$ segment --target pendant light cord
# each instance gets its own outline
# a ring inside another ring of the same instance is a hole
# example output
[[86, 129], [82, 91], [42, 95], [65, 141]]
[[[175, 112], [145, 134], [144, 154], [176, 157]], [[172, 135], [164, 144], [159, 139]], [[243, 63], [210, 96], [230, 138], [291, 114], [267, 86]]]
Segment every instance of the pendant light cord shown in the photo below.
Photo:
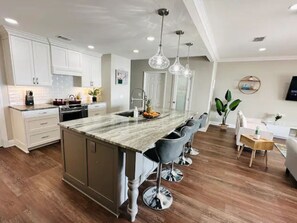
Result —
[[190, 50], [190, 46], [188, 46], [188, 58], [187, 56], [188, 65], [189, 67], [189, 56]]
[[159, 46], [161, 47], [162, 46], [162, 42], [163, 30], [164, 16], [163, 14], [162, 16], [161, 29], [160, 40], [160, 42]]
[[180, 41], [180, 35], [182, 34], [179, 34], [178, 43], [177, 56], [178, 57], [179, 57], [179, 53]]

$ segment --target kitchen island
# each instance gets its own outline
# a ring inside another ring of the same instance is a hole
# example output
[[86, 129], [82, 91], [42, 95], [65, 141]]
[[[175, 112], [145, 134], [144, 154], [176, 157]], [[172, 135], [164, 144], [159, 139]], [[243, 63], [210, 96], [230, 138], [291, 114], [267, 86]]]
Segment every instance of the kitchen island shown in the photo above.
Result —
[[153, 146], [156, 141], [173, 131], [187, 120], [193, 116], [194, 112], [180, 112], [171, 110], [159, 109], [161, 115], [155, 119], [146, 119], [141, 116], [137, 118], [124, 117], [116, 114], [110, 114], [99, 116], [86, 118], [60, 123], [61, 131], [61, 140], [63, 160], [63, 180], [92, 199], [117, 216], [119, 215], [119, 207], [128, 199], [129, 202], [127, 210], [131, 217], [131, 221], [134, 221], [138, 211], [137, 200], [139, 186], [158, 165], [145, 157], [143, 153]]

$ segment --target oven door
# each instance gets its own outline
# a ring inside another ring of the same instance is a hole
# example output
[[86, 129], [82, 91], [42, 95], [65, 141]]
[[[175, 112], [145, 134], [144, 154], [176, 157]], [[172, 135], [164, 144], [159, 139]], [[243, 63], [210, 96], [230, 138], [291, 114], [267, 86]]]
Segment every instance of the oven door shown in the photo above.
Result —
[[72, 111], [65, 111], [60, 113], [60, 120], [61, 122], [66, 121], [82, 118], [83, 118], [83, 114], [82, 110], [76, 110]]

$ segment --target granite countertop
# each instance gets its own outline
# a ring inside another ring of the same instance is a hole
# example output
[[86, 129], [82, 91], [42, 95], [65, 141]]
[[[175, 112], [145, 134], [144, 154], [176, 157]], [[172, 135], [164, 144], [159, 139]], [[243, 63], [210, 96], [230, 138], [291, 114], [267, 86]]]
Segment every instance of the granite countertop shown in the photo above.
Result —
[[97, 139], [128, 149], [138, 152], [143, 153], [158, 140], [173, 131], [179, 126], [194, 115], [194, 112], [181, 112], [165, 109], [157, 109], [161, 114], [157, 119], [146, 119], [141, 116], [134, 118], [125, 117], [114, 114], [109, 114], [101, 116], [97, 116], [63, 122], [59, 124], [60, 126]]
[[57, 108], [59, 107], [51, 104], [37, 104], [35, 105], [29, 106], [25, 105], [21, 105], [9, 106], [10, 108], [20, 111], [28, 111], [39, 110], [46, 109]]

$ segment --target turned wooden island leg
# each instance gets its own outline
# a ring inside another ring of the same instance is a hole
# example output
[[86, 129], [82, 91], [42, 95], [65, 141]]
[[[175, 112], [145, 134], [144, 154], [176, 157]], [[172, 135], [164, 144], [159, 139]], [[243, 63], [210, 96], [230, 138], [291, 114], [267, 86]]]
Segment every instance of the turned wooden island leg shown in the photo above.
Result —
[[131, 218], [131, 222], [134, 222], [136, 217], [137, 212], [138, 214], [138, 209], [137, 200], [139, 193], [138, 186], [139, 188], [139, 180], [137, 179], [133, 180], [129, 180], [128, 183], [128, 199], [129, 203], [127, 208], [127, 212], [128, 212]]
[[128, 178], [128, 204], [127, 211], [130, 216], [130, 221], [133, 222], [135, 221], [138, 210], [137, 200], [139, 193], [138, 186], [139, 188], [139, 181], [142, 169], [143, 161], [143, 155], [139, 153], [131, 151], [126, 151], [126, 175]]

